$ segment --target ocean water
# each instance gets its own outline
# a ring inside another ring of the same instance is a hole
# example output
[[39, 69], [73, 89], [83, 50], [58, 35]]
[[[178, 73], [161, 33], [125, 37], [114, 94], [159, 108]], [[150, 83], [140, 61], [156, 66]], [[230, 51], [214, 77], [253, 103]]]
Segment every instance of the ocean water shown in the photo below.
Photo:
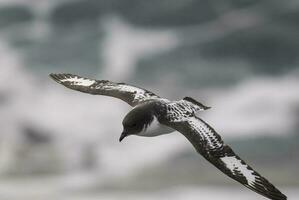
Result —
[[[111, 190], [101, 188], [97, 189], [79, 189], [65, 187], [61, 178], [22, 178], [24, 179], [1, 180], [0, 183], [0, 196], [1, 200], [33, 200], [37, 199], [48, 200], [115, 200], [119, 199], [128, 200], [162, 200], [166, 199], [185, 200], [216, 200], [220, 199], [225, 200], [265, 200], [267, 199], [243, 187], [217, 186], [206, 185], [196, 186], [183, 186], [171, 188], [155, 190]], [[299, 188], [293, 187], [282, 187], [281, 190], [287, 195], [289, 200], [294, 200], [298, 199], [299, 193]]]
[[[206, 60], [195, 52], [199, 47], [187, 44], [185, 40], [179, 37], [176, 29], [169, 30], [163, 27], [153, 29], [131, 23], [123, 17], [111, 15], [98, 19], [96, 24], [82, 23], [78, 17], [77, 28], [64, 28], [53, 24], [50, 19], [53, 4], [59, 4], [63, 1], [0, 0], [0, 7], [10, 3], [19, 3], [31, 9], [35, 16], [33, 21], [16, 24], [0, 30], [0, 200], [112, 200], [116, 199], [129, 200], [160, 200], [164, 199], [187, 200], [199, 199], [204, 200], [261, 200], [265, 198], [239, 185], [232, 186], [197, 185], [166, 186], [161, 182], [169, 177], [176, 176], [179, 183], [186, 182], [191, 183], [204, 164], [189, 155], [197, 156], [191, 145], [178, 133], [156, 138], [144, 138], [132, 137], [119, 145], [118, 138], [122, 130], [121, 121], [130, 108], [119, 100], [100, 96], [95, 97], [69, 91], [47, 78], [50, 72], [69, 72], [92, 77], [122, 81], [142, 86], [168, 98], [175, 99], [191, 96], [213, 108], [200, 115], [219, 132], [225, 141], [242, 139], [243, 143], [233, 150], [244, 152], [240, 156], [250, 163], [265, 164], [257, 169], [266, 172], [265, 176], [282, 185], [281, 190], [292, 200], [299, 199], [298, 176], [298, 136], [292, 136], [298, 133], [299, 121], [298, 65], [281, 65], [280, 69], [245, 61], [236, 50], [236, 56], [229, 62], [216, 57], [210, 60]], [[277, 41], [286, 42], [286, 46], [280, 45], [272, 51], [285, 53], [261, 56], [258, 52], [254, 61], [262, 57], [272, 61], [286, 60], [290, 54], [296, 58], [298, 43], [285, 41], [278, 34]], [[102, 183], [114, 181], [119, 185], [130, 184], [121, 177], [138, 177], [128, 189], [115, 189], [104, 187]], [[149, 189], [136, 189], [140, 181], [148, 182], [137, 174], [150, 175], [157, 185]], [[256, 137], [266, 142], [253, 145], [247, 140]], [[288, 24], [284, 24], [282, 30], [294, 30]], [[184, 165], [191, 177], [179, 170]], [[256, 49], [262, 52], [268, 52], [257, 43]], [[202, 31], [196, 25], [196, 39]], [[284, 72], [272, 77], [273, 70]], [[80, 171], [88, 171], [88, 175], [81, 175]], [[221, 83], [226, 82], [231, 83], [224, 87]], [[263, 41], [263, 33], [260, 38], [256, 41]], [[285, 164], [276, 166], [278, 161]], [[232, 49], [224, 45], [226, 51]], [[208, 180], [215, 180], [212, 175]], [[273, 169], [268, 167], [273, 164]]]

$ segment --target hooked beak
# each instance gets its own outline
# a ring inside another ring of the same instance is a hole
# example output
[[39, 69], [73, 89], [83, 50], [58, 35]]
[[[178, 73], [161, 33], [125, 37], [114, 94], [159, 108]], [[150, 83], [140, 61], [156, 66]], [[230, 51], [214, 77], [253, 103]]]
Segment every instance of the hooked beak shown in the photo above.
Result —
[[119, 142], [120, 142], [127, 136], [129, 135], [125, 132], [122, 132], [121, 137], [120, 135]]

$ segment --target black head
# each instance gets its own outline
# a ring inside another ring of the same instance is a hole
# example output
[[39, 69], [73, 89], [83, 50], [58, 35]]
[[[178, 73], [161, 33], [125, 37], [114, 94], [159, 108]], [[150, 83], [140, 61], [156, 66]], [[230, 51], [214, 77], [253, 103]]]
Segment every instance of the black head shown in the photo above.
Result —
[[118, 140], [121, 141], [126, 137], [130, 135], [138, 135], [138, 133], [140, 133], [152, 122], [154, 118], [152, 114], [148, 109], [141, 107], [137, 107], [128, 113], [123, 120], [122, 125], [123, 123], [123, 132]]

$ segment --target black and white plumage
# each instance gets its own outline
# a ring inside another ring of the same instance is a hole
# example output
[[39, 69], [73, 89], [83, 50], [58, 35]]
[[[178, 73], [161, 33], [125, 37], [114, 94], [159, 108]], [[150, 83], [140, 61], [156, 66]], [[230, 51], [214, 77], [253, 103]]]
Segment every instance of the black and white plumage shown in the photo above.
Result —
[[198, 111], [205, 110], [209, 108], [189, 97], [185, 97], [183, 100], [175, 101], [171, 101], [161, 98], [153, 93], [144, 89], [122, 83], [116, 83], [105, 80], [94, 80], [70, 74], [49, 74], [55, 81], [71, 89], [91, 94], [100, 95], [104, 95], [118, 98], [126, 102], [134, 108], [125, 116], [123, 123], [124, 130], [119, 139], [121, 141], [126, 137], [130, 135], [146, 136], [149, 137], [170, 133], [176, 130], [183, 134], [200, 154], [211, 163], [228, 176], [242, 184], [248, 188], [272, 200], [284, 200], [288, 198], [283, 194], [268, 181], [248, 165], [237, 155], [233, 151], [230, 147], [223, 142], [221, 138], [214, 129], [196, 115]]

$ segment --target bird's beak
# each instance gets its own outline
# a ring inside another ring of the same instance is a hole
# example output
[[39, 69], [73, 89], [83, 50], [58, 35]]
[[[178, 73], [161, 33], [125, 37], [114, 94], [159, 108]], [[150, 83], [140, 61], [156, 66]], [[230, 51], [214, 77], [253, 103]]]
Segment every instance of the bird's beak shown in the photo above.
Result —
[[121, 137], [120, 135], [119, 142], [120, 142], [127, 136], [129, 135], [124, 131], [123, 133], [122, 131]]

